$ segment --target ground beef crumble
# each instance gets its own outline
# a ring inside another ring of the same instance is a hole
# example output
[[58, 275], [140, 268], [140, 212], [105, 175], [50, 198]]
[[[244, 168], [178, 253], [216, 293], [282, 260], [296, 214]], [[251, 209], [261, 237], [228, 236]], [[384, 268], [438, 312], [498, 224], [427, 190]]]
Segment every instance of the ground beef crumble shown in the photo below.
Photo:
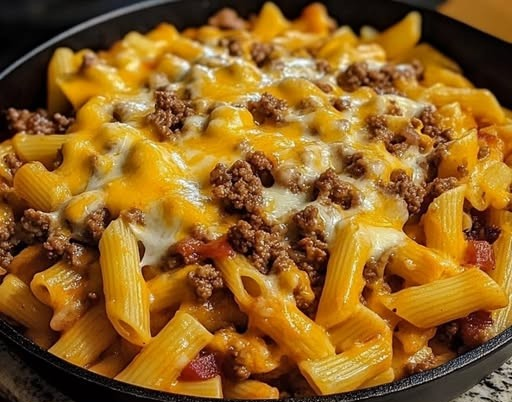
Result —
[[[12, 261], [13, 257], [11, 253], [12, 248], [15, 246], [16, 242], [12, 238], [15, 233], [16, 226], [13, 218], [8, 218], [0, 228], [0, 267], [4, 269], [8, 267]], [[0, 268], [0, 273], [2, 271]]]
[[6, 113], [7, 127], [11, 135], [14, 135], [20, 132], [31, 134], [64, 134], [74, 122], [74, 118], [67, 117], [59, 113], [57, 113], [52, 116], [44, 109], [37, 109], [34, 113], [24, 109], [9, 108]]
[[420, 212], [424, 197], [425, 197], [426, 191], [424, 187], [416, 184], [413, 181], [402, 169], [398, 169], [391, 172], [390, 182], [386, 188], [388, 191], [397, 195], [405, 201], [407, 205], [409, 213], [416, 214]]
[[50, 231], [47, 240], [42, 244], [47, 253], [49, 259], [57, 259], [62, 257], [74, 267], [81, 267], [84, 263], [84, 259], [82, 258], [85, 252], [85, 247], [79, 243], [73, 242], [68, 234], [58, 229]]
[[290, 256], [300, 270], [305, 271], [308, 275], [312, 286], [317, 286], [323, 283], [326, 268], [329, 255], [324, 229], [324, 223], [320, 216], [317, 208], [313, 206], [308, 206], [303, 210], [298, 212], [292, 216], [292, 222], [297, 230], [297, 238], [291, 242], [291, 247], [289, 251]]
[[337, 82], [340, 87], [346, 91], [352, 92], [363, 86], [370, 87], [379, 94], [398, 94], [399, 92], [395, 86], [395, 81], [402, 79], [409, 80], [415, 79], [417, 75], [417, 71], [413, 65], [403, 65], [399, 66], [392, 64], [387, 64], [379, 69], [370, 69], [369, 65], [365, 62], [355, 62], [337, 76]]
[[359, 178], [364, 177], [368, 169], [368, 164], [365, 160], [363, 155], [360, 151], [350, 155], [346, 155], [343, 160], [344, 171], [354, 178]]
[[250, 153], [246, 156], [246, 160], [249, 164], [254, 174], [259, 177], [264, 187], [270, 187], [274, 184], [274, 180], [272, 172], [275, 167], [275, 163], [270, 159], [261, 151], [255, 151]]
[[251, 46], [250, 51], [251, 57], [254, 62], [258, 67], [262, 67], [268, 63], [272, 60], [272, 55], [274, 51], [273, 45], [268, 43], [255, 42]]
[[314, 190], [315, 198], [324, 202], [329, 201], [339, 205], [346, 210], [351, 208], [357, 205], [359, 201], [359, 193], [352, 185], [340, 179], [334, 170], [330, 168], [320, 175], [320, 177], [314, 182]]
[[283, 121], [288, 107], [286, 101], [279, 99], [268, 93], [263, 93], [258, 101], [250, 101], [247, 106], [255, 121], [260, 124], [277, 124]]
[[440, 124], [440, 117], [434, 106], [428, 105], [422, 111], [417, 118], [421, 122], [423, 126], [422, 131], [423, 134], [427, 135], [435, 140], [434, 146], [437, 146], [450, 140], [451, 140], [452, 133], [450, 129], [443, 129]]
[[214, 197], [222, 202], [227, 209], [232, 209], [243, 212], [257, 212], [261, 209], [263, 202], [263, 187], [260, 178], [254, 174], [252, 167], [247, 161], [238, 160], [229, 168], [223, 164], [217, 164], [210, 174], [210, 183], [212, 186], [212, 192]]
[[193, 288], [196, 295], [200, 300], [205, 301], [209, 299], [212, 295], [214, 290], [223, 288], [224, 285], [221, 273], [211, 264], [206, 264], [204, 265], [198, 265], [196, 269], [188, 274], [188, 279], [190, 284]]
[[420, 141], [419, 135], [416, 131], [413, 124], [411, 123], [406, 124], [399, 132], [395, 133], [388, 128], [387, 118], [383, 115], [371, 115], [366, 118], [366, 123], [369, 135], [371, 140], [383, 142], [388, 152], [396, 155], [400, 155], [407, 150], [408, 147], [412, 145], [418, 145]]
[[197, 251], [200, 246], [205, 243], [195, 238], [186, 238], [175, 243], [170, 246], [168, 251], [168, 255], [165, 261], [165, 269], [172, 269], [187, 265], [198, 263], [200, 260], [200, 256]]
[[223, 8], [215, 14], [208, 19], [208, 24], [222, 29], [230, 30], [243, 29], [246, 23], [244, 19], [242, 19], [234, 9], [230, 8]]
[[323, 92], [325, 93], [329, 93], [333, 91], [333, 87], [329, 83], [321, 81], [315, 81], [315, 85]]
[[337, 97], [331, 100], [331, 102], [332, 106], [337, 110], [341, 112], [348, 110], [351, 108], [351, 102], [350, 98], [346, 97]]
[[32, 209], [28, 209], [24, 211], [23, 216], [20, 221], [21, 228], [24, 236], [24, 240], [29, 243], [40, 240], [44, 240], [48, 235], [50, 228], [51, 220], [48, 214]]
[[175, 92], [163, 90], [157, 90], [155, 93], [156, 100], [155, 105], [155, 111], [147, 116], [147, 120], [156, 130], [162, 140], [169, 140], [182, 129], [186, 118], [193, 114], [193, 109], [190, 107], [189, 102], [179, 99]]
[[301, 236], [305, 237], [309, 237], [324, 238], [324, 222], [320, 216], [318, 210], [315, 206], [309, 205], [303, 210], [296, 213], [292, 216], [292, 221], [297, 229]]
[[286, 263], [288, 258], [287, 251], [287, 246], [283, 240], [284, 228], [282, 225], [275, 224], [259, 217], [252, 216], [245, 220], [240, 220], [228, 230], [228, 241], [235, 251], [245, 255], [255, 266], [259, 271], [266, 274], [276, 265], [276, 270], [279, 271], [278, 265]]
[[436, 198], [445, 192], [454, 188], [457, 186], [458, 182], [457, 178], [453, 177], [440, 178], [436, 178], [427, 185], [426, 190], [428, 197], [432, 200]]
[[227, 49], [230, 56], [238, 57], [243, 55], [243, 49], [241, 44], [240, 41], [239, 41], [235, 39], [223, 38], [219, 41], [219, 46], [223, 47]]
[[14, 152], [13, 152], [6, 154], [4, 157], [4, 161], [7, 166], [9, 169], [10, 173], [14, 176], [17, 171], [23, 164], [23, 163], [17, 156]]
[[88, 239], [91, 239], [93, 244], [97, 244], [101, 238], [102, 235], [105, 229], [108, 225], [111, 219], [111, 216], [107, 208], [99, 208], [91, 213], [87, 216], [84, 223], [86, 235]]
[[316, 59], [315, 66], [316, 70], [322, 73], [327, 74], [331, 73], [332, 72], [332, 68], [330, 64], [327, 60], [319, 59], [317, 61]]

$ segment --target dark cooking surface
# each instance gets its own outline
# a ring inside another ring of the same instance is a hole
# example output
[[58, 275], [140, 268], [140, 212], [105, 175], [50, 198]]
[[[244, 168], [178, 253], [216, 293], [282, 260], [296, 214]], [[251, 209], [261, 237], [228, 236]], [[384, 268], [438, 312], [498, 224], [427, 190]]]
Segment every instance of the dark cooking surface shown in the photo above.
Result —
[[[5, 44], [1, 46], [0, 57], [0, 71], [20, 56], [55, 35], [76, 24], [95, 16], [120, 7], [135, 3], [141, 0], [4, 0], [0, 0], [0, 43]], [[403, 2], [424, 7], [433, 8], [444, 0], [402, 0]]]

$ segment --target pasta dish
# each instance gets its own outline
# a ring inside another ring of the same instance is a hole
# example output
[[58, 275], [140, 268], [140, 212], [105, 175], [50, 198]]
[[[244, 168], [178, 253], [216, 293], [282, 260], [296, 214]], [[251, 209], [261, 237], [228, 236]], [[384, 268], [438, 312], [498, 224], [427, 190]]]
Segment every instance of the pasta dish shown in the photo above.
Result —
[[382, 32], [365, 25], [357, 35], [349, 26], [338, 26], [320, 3], [307, 6], [297, 20], [287, 20], [276, 5], [267, 2], [256, 16], [244, 20], [232, 9], [222, 9], [203, 26], [179, 32], [166, 22], [147, 33], [131, 32], [107, 50], [57, 48], [48, 65], [46, 109], [30, 110], [11, 108], [5, 111], [8, 139], [0, 143], [0, 313], [38, 345], [66, 361], [120, 381], [172, 393], [213, 398], [268, 399], [340, 393], [383, 384], [439, 366], [507, 329], [512, 323], [512, 116], [488, 90], [475, 88], [456, 63], [420, 40], [422, 18], [416, 11]]

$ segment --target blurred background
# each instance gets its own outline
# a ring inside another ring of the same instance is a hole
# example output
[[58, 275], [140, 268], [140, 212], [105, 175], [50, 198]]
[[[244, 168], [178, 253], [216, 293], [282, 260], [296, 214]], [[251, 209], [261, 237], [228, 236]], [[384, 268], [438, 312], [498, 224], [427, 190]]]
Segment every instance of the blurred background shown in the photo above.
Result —
[[[110, 10], [138, 2], [136, 0], [0, 0], [0, 39], [2, 46], [0, 53], [0, 70], [34, 47], [62, 31], [78, 23]], [[414, 5], [440, 9], [441, 11], [503, 38], [512, 41], [512, 0], [400, 0]]]

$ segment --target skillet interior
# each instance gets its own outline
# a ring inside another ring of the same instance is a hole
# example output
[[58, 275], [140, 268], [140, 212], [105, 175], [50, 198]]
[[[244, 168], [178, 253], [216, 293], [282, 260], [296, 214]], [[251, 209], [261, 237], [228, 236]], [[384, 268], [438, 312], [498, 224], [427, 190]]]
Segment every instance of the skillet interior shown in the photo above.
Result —
[[[261, 0], [246, 2], [231, 0], [153, 0], [110, 13], [80, 25], [62, 34], [31, 52], [0, 74], [0, 110], [9, 106], [33, 108], [44, 104], [45, 69], [49, 59], [55, 47], [67, 46], [77, 49], [87, 47], [97, 49], [105, 48], [131, 30], [146, 31], [165, 19], [180, 28], [203, 24], [213, 12], [224, 6], [232, 6], [245, 16], [257, 11], [265, 1]], [[322, 401], [427, 402], [444, 402], [463, 392], [499, 366], [512, 354], [512, 327], [485, 344], [433, 370], [415, 375], [393, 383], [365, 390], [326, 397], [308, 398], [302, 400], [310, 402]], [[486, 87], [493, 91], [504, 105], [512, 107], [512, 75], [512, 46], [448, 18], [423, 9], [423, 38], [460, 63], [466, 74], [477, 86]], [[113, 381], [69, 364], [40, 349], [5, 322], [0, 320], [0, 332], [18, 351], [47, 378], [79, 401], [190, 401], [199, 399], [161, 393]], [[356, 29], [365, 24], [372, 25], [380, 29], [387, 27], [405, 15], [412, 8], [403, 4], [373, 0], [325, 0], [330, 12], [342, 24], [347, 24]], [[295, 17], [310, 0], [275, 0], [288, 17]]]

